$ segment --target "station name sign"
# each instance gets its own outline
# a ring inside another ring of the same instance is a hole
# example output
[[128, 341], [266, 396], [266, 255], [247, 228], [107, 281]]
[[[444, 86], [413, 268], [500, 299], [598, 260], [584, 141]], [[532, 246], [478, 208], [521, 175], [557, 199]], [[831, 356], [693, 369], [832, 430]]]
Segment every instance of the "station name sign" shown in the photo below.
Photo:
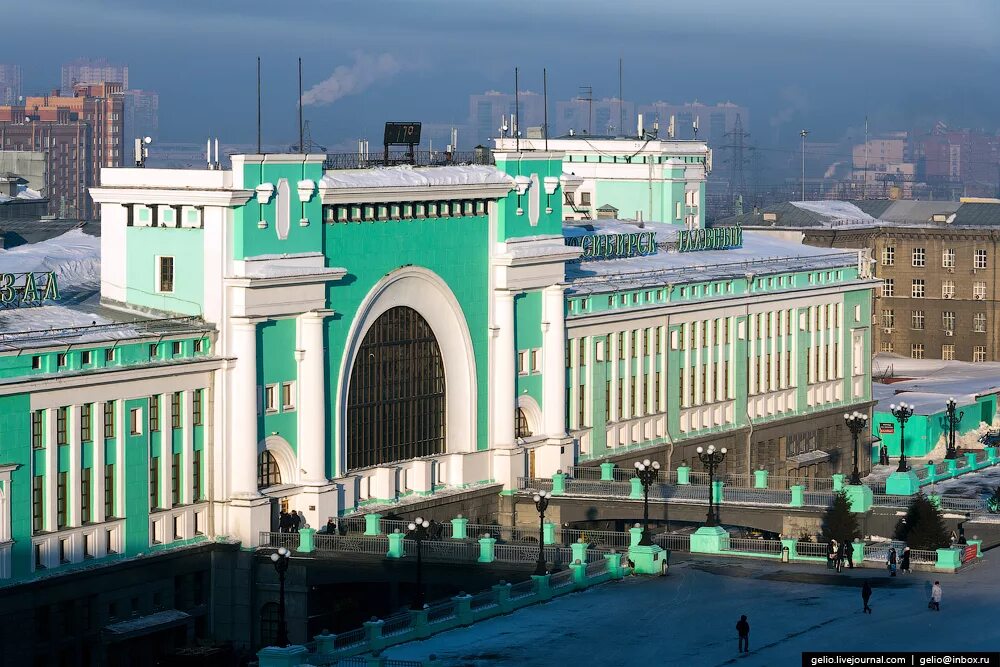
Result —
[[738, 226], [688, 230], [681, 230], [678, 235], [677, 251], [682, 252], [731, 249], [742, 246], [742, 227]]
[[566, 244], [570, 246], [581, 247], [583, 251], [581, 258], [585, 260], [590, 259], [611, 259], [655, 254], [657, 250], [655, 232], [640, 232], [638, 233], [604, 234], [594, 234], [576, 237], [570, 237], [566, 239]]
[[27, 273], [0, 273], [0, 309], [4, 309], [37, 306], [59, 299], [58, 283], [54, 272], [29, 272]]

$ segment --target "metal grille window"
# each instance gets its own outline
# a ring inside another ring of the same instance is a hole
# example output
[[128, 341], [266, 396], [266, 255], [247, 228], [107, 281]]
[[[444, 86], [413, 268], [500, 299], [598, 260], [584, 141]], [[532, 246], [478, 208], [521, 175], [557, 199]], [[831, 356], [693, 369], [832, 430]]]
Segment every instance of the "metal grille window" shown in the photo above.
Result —
[[177, 453], [172, 454], [171, 477], [171, 507], [175, 507], [180, 504], [180, 491], [181, 455]]
[[973, 354], [973, 362], [985, 362], [986, 358], [986, 346], [975, 346]]
[[104, 474], [105, 496], [104, 500], [105, 506], [105, 517], [108, 519], [115, 517], [115, 464], [106, 464]]
[[524, 412], [522, 408], [516, 408], [516, 421], [515, 438], [525, 438], [530, 437], [533, 435]]
[[192, 484], [193, 488], [192, 501], [196, 502], [202, 500], [201, 485], [201, 464], [202, 454], [201, 450], [193, 450], [192, 471]]
[[59, 472], [57, 479], [57, 494], [56, 498], [57, 514], [57, 529], [64, 529], [67, 525], [67, 489], [68, 481], [66, 472]]
[[882, 249], [881, 260], [882, 265], [887, 266], [894, 266], [894, 247], [888, 246]]
[[282, 484], [280, 470], [276, 460], [269, 450], [265, 450], [258, 456], [258, 488], [261, 489]]
[[160, 507], [159, 497], [159, 464], [160, 462], [159, 457], [152, 456], [149, 460], [149, 486], [150, 508], [155, 509]]
[[65, 445], [68, 443], [67, 428], [67, 407], [58, 407], [56, 413], [56, 441], [57, 445]]
[[80, 525], [90, 523], [92, 519], [91, 510], [91, 489], [92, 480], [91, 468], [83, 468], [81, 471], [81, 505], [80, 509], [81, 513], [80, 520]]
[[157, 257], [158, 263], [158, 278], [157, 291], [161, 292], [170, 293], [174, 291], [174, 257]]
[[43, 410], [36, 410], [31, 413], [31, 431], [32, 449], [40, 449], [44, 448], [43, 428]]
[[955, 249], [951, 248], [947, 248], [942, 251], [942, 268], [955, 268]]
[[922, 310], [914, 310], [911, 314], [911, 328], [917, 330], [921, 330], [925, 328], [925, 312]]
[[911, 282], [911, 298], [924, 298], [925, 294], [925, 279], [913, 279]]
[[352, 370], [347, 409], [347, 469], [355, 469], [418, 457], [442, 453], [445, 448], [445, 377], [440, 348], [429, 325], [415, 310], [400, 305], [383, 313], [365, 335]]
[[913, 267], [924, 267], [926, 264], [926, 250], [923, 248], [914, 248], [911, 255], [912, 263], [911, 261]]
[[193, 390], [192, 397], [193, 409], [192, 413], [193, 419], [193, 425], [198, 426], [203, 425], [203, 390], [197, 389]]
[[986, 313], [974, 313], [974, 322], [973, 331], [982, 333], [986, 331]]
[[974, 256], [974, 269], [983, 269], [987, 268], [987, 251], [984, 249], [976, 249]]

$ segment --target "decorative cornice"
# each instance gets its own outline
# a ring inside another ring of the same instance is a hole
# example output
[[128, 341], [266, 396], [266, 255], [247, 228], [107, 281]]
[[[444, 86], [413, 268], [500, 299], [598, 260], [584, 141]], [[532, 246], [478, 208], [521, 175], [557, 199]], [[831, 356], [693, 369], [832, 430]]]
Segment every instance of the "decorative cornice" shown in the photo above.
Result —
[[121, 204], [214, 206], [233, 207], [245, 204], [254, 194], [254, 190], [202, 189], [139, 187], [92, 187], [89, 191], [92, 199], [98, 204], [111, 203]]
[[512, 183], [454, 185], [440, 186], [408, 186], [357, 188], [344, 188], [324, 186], [321, 181], [319, 189], [322, 204], [355, 204], [424, 201], [433, 201], [455, 199], [498, 199], [506, 197], [512, 188]]

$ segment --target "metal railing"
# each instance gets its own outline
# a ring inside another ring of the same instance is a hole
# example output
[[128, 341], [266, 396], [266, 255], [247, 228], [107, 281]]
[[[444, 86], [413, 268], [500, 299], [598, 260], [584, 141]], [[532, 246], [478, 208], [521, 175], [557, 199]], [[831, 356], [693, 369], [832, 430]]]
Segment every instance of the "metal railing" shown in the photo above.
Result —
[[363, 644], [367, 641], [367, 635], [364, 628], [359, 628], [346, 632], [337, 634], [334, 640], [334, 649], [347, 649], [358, 645]]
[[272, 548], [276, 549], [282, 547], [290, 550], [294, 550], [298, 548], [300, 543], [300, 536], [298, 532], [287, 533], [263, 531], [260, 534], [259, 546], [262, 548]]
[[358, 553], [384, 556], [388, 551], [388, 538], [384, 536], [360, 536], [316, 535], [314, 545], [317, 551], [334, 551], [352, 553]]
[[564, 570], [551, 574], [549, 580], [549, 585], [551, 589], [558, 589], [563, 587], [572, 585], [573, 581], [572, 578], [573, 574], [572, 570]]
[[456, 615], [456, 606], [454, 600], [449, 600], [428, 606], [428, 622], [432, 623], [452, 618]]
[[673, 551], [684, 552], [690, 551], [690, 535], [686, 534], [666, 533], [662, 533], [653, 536], [652, 539], [655, 544], [665, 549]]
[[937, 552], [933, 550], [910, 549], [909, 554], [911, 563], [930, 564], [935, 564], [937, 561]]
[[630, 537], [627, 532], [571, 529], [564, 528], [559, 531], [563, 544], [569, 544], [577, 542], [582, 539], [592, 546], [605, 546], [617, 548], [629, 547]]
[[[421, 547], [421, 558], [431, 560], [460, 561], [474, 561], [478, 559], [480, 550], [479, 546], [476, 542], [456, 541], [437, 541], [423, 540]], [[404, 540], [404, 553], [408, 556], [417, 554], [417, 540]]]
[[830, 547], [828, 543], [820, 542], [796, 542], [796, 551], [799, 556], [809, 556], [824, 557], [828, 555]]
[[471, 609], [476, 610], [494, 607], [498, 605], [497, 595], [492, 590], [488, 590], [473, 596], [470, 602]]
[[535, 586], [533, 580], [529, 579], [510, 586], [509, 593], [510, 600], [516, 600], [533, 595], [535, 591]]
[[383, 637], [387, 637], [406, 632], [412, 627], [412, 615], [408, 612], [404, 612], [384, 620], [381, 629], [381, 633]]
[[332, 170], [368, 168], [409, 164], [416, 166], [436, 166], [466, 164], [494, 165], [492, 153], [489, 149], [478, 151], [455, 151], [450, 153], [443, 151], [415, 150], [411, 158], [409, 151], [389, 150], [387, 166], [384, 150], [377, 149], [366, 153], [327, 153], [323, 168]]
[[780, 540], [768, 540], [752, 538], [735, 538], [729, 537], [729, 550], [738, 551], [779, 555], [782, 547]]

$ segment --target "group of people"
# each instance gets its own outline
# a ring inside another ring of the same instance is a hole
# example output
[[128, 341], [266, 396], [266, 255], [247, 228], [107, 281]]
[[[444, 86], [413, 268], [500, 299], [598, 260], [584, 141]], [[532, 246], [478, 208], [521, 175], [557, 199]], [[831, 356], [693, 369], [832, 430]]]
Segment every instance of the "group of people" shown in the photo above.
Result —
[[309, 527], [304, 517], [300, 511], [293, 510], [289, 511], [281, 510], [279, 513], [278, 522], [279, 532], [286, 533], [297, 532], [300, 528]]
[[892, 577], [896, 577], [897, 565], [899, 570], [904, 573], [910, 573], [910, 549], [907, 545], [903, 550], [901, 555], [897, 553], [895, 547], [890, 547], [887, 556], [887, 569]]
[[846, 562], [848, 568], [854, 569], [853, 556], [853, 548], [851, 544], [844, 542], [839, 542], [832, 538], [829, 544], [828, 559], [828, 567], [836, 569], [837, 572], [841, 572]]

